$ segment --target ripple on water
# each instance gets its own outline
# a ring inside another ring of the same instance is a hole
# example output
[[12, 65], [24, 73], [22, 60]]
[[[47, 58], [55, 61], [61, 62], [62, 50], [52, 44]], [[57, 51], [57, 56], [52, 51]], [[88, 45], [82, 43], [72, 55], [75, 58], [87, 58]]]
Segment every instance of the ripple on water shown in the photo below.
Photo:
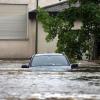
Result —
[[[5, 98], [6, 96], [6, 99], [5, 100], [28, 100], [28, 99], [32, 100], [36, 99], [36, 97], [42, 98], [44, 100], [44, 99], [53, 100], [68, 100], [69, 98], [73, 100], [100, 100], [100, 73], [89, 73], [73, 72], [55, 73], [57, 72], [52, 73], [48, 72], [35, 72], [17, 71], [10, 71], [8, 72], [2, 72], [2, 75], [0, 72], [0, 97]], [[0, 98], [0, 100], [4, 100], [3, 99]], [[37, 94], [37, 95], [34, 94], [38, 93]], [[76, 95], [73, 94], [77, 93], [76, 94]], [[66, 94], [63, 94], [64, 93]], [[93, 94], [95, 95], [92, 95]]]

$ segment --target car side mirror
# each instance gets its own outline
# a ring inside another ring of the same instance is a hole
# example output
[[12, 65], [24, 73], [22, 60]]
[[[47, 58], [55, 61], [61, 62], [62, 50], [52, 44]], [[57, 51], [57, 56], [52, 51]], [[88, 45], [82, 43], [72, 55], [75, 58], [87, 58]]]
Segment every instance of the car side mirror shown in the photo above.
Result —
[[21, 68], [29, 68], [29, 65], [22, 65]]
[[78, 68], [78, 64], [72, 64], [71, 67], [73, 69], [77, 69]]

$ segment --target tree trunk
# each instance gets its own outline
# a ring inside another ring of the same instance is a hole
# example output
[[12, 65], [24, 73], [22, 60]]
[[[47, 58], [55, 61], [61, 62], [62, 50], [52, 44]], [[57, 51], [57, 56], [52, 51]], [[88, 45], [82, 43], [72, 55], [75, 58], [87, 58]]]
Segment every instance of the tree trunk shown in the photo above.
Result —
[[94, 34], [90, 34], [90, 38], [91, 37], [89, 41], [89, 60], [95, 60], [96, 52], [95, 37]]

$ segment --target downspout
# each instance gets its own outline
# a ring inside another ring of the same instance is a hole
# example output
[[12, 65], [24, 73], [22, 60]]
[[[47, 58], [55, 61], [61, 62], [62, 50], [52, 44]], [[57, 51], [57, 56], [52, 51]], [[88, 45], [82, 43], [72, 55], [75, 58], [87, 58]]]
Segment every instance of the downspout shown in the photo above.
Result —
[[35, 54], [39, 53], [38, 52], [38, 16], [37, 18], [38, 14], [38, 0], [36, 0], [36, 29], [35, 42]]

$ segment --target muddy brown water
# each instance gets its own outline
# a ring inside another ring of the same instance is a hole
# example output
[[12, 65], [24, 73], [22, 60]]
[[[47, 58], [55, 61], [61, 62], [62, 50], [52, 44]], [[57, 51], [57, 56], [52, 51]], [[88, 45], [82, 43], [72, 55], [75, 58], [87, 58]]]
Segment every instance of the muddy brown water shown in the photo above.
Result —
[[6, 71], [2, 70], [0, 72], [0, 100], [100, 100], [100, 72], [36, 72], [20, 70], [10, 70]]

